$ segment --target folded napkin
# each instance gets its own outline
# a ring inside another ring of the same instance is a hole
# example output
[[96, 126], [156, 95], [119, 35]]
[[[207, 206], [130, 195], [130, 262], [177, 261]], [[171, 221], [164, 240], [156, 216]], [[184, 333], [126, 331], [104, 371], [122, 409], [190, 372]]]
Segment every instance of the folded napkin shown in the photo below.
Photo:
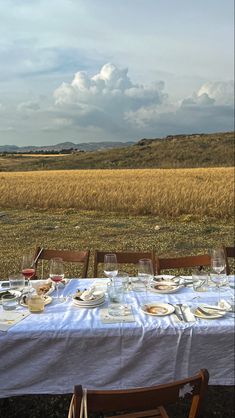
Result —
[[188, 305], [184, 304], [183, 304], [182, 308], [184, 315], [184, 316], [187, 321], [184, 321], [184, 318], [181, 322], [179, 318], [180, 317], [182, 317], [181, 311], [179, 307], [177, 306], [175, 306], [175, 312], [180, 316], [178, 317], [175, 313], [173, 316], [175, 321], [178, 322], [188, 323], [192, 323], [196, 322], [195, 316], [193, 314], [190, 309]]
[[126, 315], [122, 316], [113, 316], [109, 315], [108, 310], [107, 308], [102, 309], [101, 308], [99, 312], [101, 321], [104, 323], [110, 323], [110, 324], [114, 323], [118, 323], [123, 322], [121, 323], [135, 322], [135, 318], [133, 314], [131, 306], [128, 306], [127, 308], [128, 310]]
[[82, 293], [80, 296], [80, 300], [81, 299], [85, 301], [93, 300], [94, 299], [94, 295], [93, 294], [95, 290], [95, 287], [94, 286], [92, 287], [91, 288], [84, 291]]
[[13, 326], [29, 315], [30, 315], [30, 312], [24, 312], [0, 311], [0, 331], [6, 331]]
[[226, 300], [222, 299], [218, 304], [218, 307], [225, 310], [225, 311], [229, 311], [234, 312], [234, 305], [232, 308], [232, 305], [228, 302]]

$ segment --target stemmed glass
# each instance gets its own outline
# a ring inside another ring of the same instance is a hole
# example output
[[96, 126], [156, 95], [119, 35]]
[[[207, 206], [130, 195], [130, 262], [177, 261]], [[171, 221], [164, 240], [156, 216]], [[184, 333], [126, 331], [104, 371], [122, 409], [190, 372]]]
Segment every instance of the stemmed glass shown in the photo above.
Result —
[[64, 278], [64, 267], [63, 260], [60, 258], [52, 258], [50, 262], [50, 271], [49, 276], [51, 280], [55, 283], [57, 292], [57, 296], [56, 298], [59, 303], [59, 290], [58, 285]]
[[116, 277], [118, 273], [118, 269], [117, 258], [116, 254], [106, 254], [104, 257], [104, 272], [107, 277], [110, 278], [111, 281]]
[[224, 283], [224, 278], [221, 274], [225, 269], [226, 265], [225, 254], [223, 248], [220, 248], [212, 250], [211, 259], [211, 265], [212, 269], [215, 274], [215, 275], [211, 277], [211, 280], [215, 283], [217, 288], [219, 292], [219, 303], [220, 301], [220, 288]]
[[22, 269], [21, 267], [22, 275], [24, 276], [28, 283], [28, 290], [30, 285], [30, 280], [35, 274], [35, 267], [34, 258], [32, 254], [25, 254], [27, 255], [23, 255], [22, 264]]
[[145, 289], [146, 301], [147, 299], [147, 291], [149, 287], [151, 279], [152, 279], [154, 275], [153, 268], [152, 260], [150, 259], [140, 259], [138, 263], [138, 277], [141, 282], [142, 283], [143, 283]]

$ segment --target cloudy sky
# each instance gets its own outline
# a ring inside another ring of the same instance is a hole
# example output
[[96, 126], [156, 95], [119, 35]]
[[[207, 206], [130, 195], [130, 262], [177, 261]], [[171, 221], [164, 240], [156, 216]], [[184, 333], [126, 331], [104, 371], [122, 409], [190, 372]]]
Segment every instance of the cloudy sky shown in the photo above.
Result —
[[226, 131], [233, 130], [234, 83], [233, 0], [39, 0], [0, 0], [0, 144], [31, 145], [55, 144], [63, 141], [82, 142], [109, 140], [137, 140], [144, 137], [150, 138], [161, 137], [169, 134]]

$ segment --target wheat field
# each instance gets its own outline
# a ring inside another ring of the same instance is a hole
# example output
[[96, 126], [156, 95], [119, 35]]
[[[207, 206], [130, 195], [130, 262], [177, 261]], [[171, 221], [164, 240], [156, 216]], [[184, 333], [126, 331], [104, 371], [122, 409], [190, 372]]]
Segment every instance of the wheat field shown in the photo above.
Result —
[[137, 169], [115, 170], [84, 170], [17, 172], [1, 172], [0, 177], [0, 205], [1, 209], [12, 208], [42, 208], [46, 209], [57, 208], [75, 208], [79, 210], [92, 210], [108, 212], [115, 212], [140, 215], [154, 215], [174, 217], [183, 215], [212, 216], [218, 218], [227, 218], [233, 216], [234, 210], [234, 168], [198, 168], [196, 169]]

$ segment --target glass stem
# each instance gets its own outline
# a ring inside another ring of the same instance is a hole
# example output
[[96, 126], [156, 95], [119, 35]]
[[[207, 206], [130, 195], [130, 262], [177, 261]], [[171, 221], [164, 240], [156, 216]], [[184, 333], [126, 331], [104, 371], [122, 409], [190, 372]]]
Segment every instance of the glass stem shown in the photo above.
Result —
[[59, 298], [59, 288], [58, 283], [56, 283], [57, 297], [58, 300]]
[[27, 282], [28, 294], [30, 293], [30, 286], [31, 288], [30, 283], [30, 279], [27, 279]]
[[220, 286], [220, 282], [218, 285], [218, 306], [220, 304], [220, 300], [221, 298], [220, 293], [221, 295]]

